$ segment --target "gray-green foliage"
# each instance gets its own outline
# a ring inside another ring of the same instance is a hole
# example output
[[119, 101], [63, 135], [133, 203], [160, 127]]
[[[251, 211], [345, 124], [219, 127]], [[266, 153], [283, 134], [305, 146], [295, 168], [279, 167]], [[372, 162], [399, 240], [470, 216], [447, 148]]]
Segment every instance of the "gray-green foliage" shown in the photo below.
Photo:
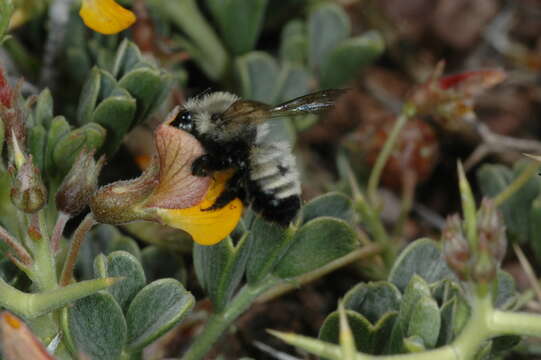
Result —
[[[201, 284], [206, 291], [218, 312], [223, 311], [231, 300], [238, 285], [245, 276], [248, 285], [257, 287], [283, 280], [289, 281], [322, 267], [331, 262], [344, 256], [359, 247], [357, 237], [351, 225], [339, 217], [344, 214], [352, 214], [351, 204], [344, 200], [343, 196], [338, 194], [329, 194], [313, 200], [306, 205], [311, 211], [311, 217], [305, 221], [300, 220], [298, 226], [286, 229], [267, 222], [258, 217], [253, 222], [251, 227], [236, 244], [229, 238], [213, 246], [194, 246], [194, 261], [196, 273]], [[322, 203], [342, 205], [342, 209], [337, 212], [331, 207], [319, 207], [319, 213], [315, 213], [315, 206]]]
[[172, 83], [172, 77], [158, 67], [144, 59], [136, 45], [125, 39], [119, 46], [111, 69], [93, 68], [84, 85], [79, 102], [77, 113], [77, 119], [79, 124], [97, 123], [107, 129], [108, 135], [105, 149], [108, 154], [112, 154], [117, 149], [127, 132], [147, 118], [162, 102]]
[[180, 322], [193, 307], [195, 300], [179, 281], [171, 278], [160, 279], [147, 284], [144, 269], [135, 256], [125, 251], [115, 251], [107, 255], [96, 256], [94, 263], [95, 277], [117, 277], [122, 279], [108, 289], [80, 300], [65, 311], [63, 326], [73, 353], [82, 352], [91, 359], [119, 359], [121, 352], [135, 354], [150, 343]]
[[[461, 285], [445, 263], [438, 245], [430, 239], [421, 239], [412, 243], [404, 250], [395, 263], [387, 281], [361, 283], [351, 289], [344, 297], [343, 301], [348, 321], [353, 333], [357, 350], [369, 354], [394, 354], [415, 352], [438, 347], [451, 343], [461, 331], [470, 315], [470, 308]], [[495, 291], [495, 305], [501, 308], [511, 306], [515, 297], [515, 289], [513, 280], [507, 273], [500, 271], [498, 275], [498, 285]], [[338, 344], [339, 332], [339, 318], [337, 310], [329, 315], [320, 329], [320, 339]], [[492, 340], [493, 357], [497, 352], [507, 350], [516, 344], [517, 337], [503, 337]]]

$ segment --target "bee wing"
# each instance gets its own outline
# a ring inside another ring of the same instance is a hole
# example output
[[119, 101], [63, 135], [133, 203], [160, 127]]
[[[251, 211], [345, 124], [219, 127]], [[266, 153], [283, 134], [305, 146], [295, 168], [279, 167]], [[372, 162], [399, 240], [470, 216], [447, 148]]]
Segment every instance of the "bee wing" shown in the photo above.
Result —
[[293, 116], [308, 113], [319, 113], [327, 110], [334, 106], [336, 100], [349, 89], [328, 89], [305, 95], [283, 103], [271, 108], [269, 111], [272, 117], [289, 116]]
[[348, 89], [329, 89], [302, 96], [288, 101], [273, 107], [263, 103], [247, 100], [239, 100], [234, 103], [223, 113], [222, 118], [226, 121], [257, 123], [261, 123], [272, 118], [287, 116], [294, 116], [309, 113], [319, 113], [331, 108], [339, 97], [345, 93]]

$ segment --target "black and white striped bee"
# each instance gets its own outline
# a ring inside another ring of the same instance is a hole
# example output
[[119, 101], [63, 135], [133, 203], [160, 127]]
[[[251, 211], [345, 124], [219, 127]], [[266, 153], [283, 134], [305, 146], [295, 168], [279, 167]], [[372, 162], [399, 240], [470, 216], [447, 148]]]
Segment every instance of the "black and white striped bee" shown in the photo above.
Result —
[[237, 197], [267, 220], [286, 226], [294, 219], [301, 205], [301, 189], [297, 167], [289, 145], [287, 141], [276, 141], [268, 136], [269, 129], [266, 121], [276, 117], [293, 116], [308, 113], [317, 113], [329, 109], [345, 90], [325, 90], [297, 98], [275, 106], [271, 106], [263, 103], [241, 99], [235, 95], [227, 92], [215, 92], [188, 100], [176, 117], [170, 124], [190, 133], [200, 141], [206, 153], [193, 162], [192, 173], [197, 176], [211, 176], [213, 172], [228, 169], [235, 169], [234, 175], [229, 179], [225, 189], [212, 206], [204, 210], [212, 210], [221, 208]]

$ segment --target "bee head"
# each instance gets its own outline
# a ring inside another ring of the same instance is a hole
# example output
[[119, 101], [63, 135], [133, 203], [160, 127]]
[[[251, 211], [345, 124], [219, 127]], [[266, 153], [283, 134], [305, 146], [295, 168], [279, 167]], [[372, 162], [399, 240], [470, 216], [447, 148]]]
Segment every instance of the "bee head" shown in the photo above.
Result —
[[193, 115], [191, 111], [185, 110], [181, 110], [177, 115], [170, 125], [173, 126], [177, 127], [181, 129], [189, 132], [193, 130]]

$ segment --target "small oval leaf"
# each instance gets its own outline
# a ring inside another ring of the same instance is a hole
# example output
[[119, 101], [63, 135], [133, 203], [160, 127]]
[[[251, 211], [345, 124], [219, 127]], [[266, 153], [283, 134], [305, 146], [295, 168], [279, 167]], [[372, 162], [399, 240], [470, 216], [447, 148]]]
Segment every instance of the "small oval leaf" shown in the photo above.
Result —
[[274, 271], [274, 274], [281, 278], [290, 278], [301, 275], [308, 272], [321, 267], [334, 260], [346, 255], [355, 249], [358, 245], [357, 237], [351, 226], [342, 220], [326, 217], [322, 217], [313, 220], [302, 226], [300, 230], [296, 233], [293, 239], [292, 244], [285, 255], [281, 258]]
[[181, 283], [174, 279], [161, 279], [150, 284], [141, 290], [133, 300], [126, 315], [126, 319], [128, 326], [128, 349], [133, 352], [141, 350], [145, 346], [153, 341], [177, 324], [194, 307], [195, 299], [191, 294], [185, 290]]
[[111, 294], [104, 292], [99, 292], [79, 300], [68, 308], [68, 335], [71, 339], [77, 350], [89, 359], [94, 360], [118, 360], [123, 349], [127, 335], [127, 328], [121, 308]]

